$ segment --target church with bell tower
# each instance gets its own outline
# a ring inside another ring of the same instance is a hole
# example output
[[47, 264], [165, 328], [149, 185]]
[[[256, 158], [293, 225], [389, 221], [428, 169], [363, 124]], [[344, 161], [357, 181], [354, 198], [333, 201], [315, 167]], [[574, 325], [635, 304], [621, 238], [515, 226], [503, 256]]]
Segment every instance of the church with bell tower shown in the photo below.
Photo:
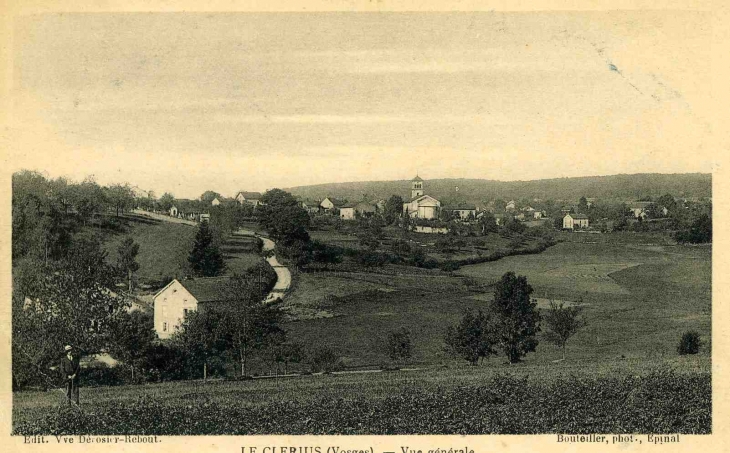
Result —
[[437, 219], [439, 216], [441, 204], [437, 199], [424, 193], [424, 180], [417, 175], [416, 177], [411, 180], [411, 200], [403, 205], [403, 214], [413, 218], [432, 219]]

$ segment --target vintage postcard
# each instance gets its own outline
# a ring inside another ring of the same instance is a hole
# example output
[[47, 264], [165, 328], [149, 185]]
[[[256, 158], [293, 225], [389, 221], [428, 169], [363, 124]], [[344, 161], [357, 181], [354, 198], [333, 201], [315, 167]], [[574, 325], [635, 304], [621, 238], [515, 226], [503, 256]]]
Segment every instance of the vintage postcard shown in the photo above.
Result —
[[722, 247], [727, 217], [727, 83], [727, 9], [713, 2], [618, 2], [569, 3], [377, 2], [107, 2], [9, 2], [0, 39], [2, 62], [3, 262], [3, 442], [13, 451], [212, 451], [238, 453], [485, 453], [495, 451], [683, 451], [726, 446], [727, 346], [727, 257]]

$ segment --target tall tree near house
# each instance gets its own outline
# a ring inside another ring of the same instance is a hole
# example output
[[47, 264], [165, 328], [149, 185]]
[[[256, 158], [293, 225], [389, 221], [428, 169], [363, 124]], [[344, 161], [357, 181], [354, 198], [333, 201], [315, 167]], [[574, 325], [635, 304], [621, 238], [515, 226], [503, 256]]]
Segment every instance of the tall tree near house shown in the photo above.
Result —
[[106, 196], [108, 202], [115, 211], [117, 217], [119, 217], [121, 213], [133, 206], [134, 202], [134, 193], [129, 185], [130, 184], [115, 184], [110, 186], [106, 189], [107, 197]]
[[579, 212], [582, 213], [587, 213], [588, 209], [588, 204], [586, 196], [582, 196], [579, 201]]
[[199, 225], [192, 249], [188, 257], [188, 261], [194, 274], [200, 277], [211, 277], [221, 275], [225, 268], [225, 263], [219, 248], [214, 242], [214, 237], [207, 223], [204, 222]]
[[188, 311], [182, 323], [172, 336], [172, 342], [186, 352], [190, 364], [195, 367], [202, 366], [203, 380], [208, 378], [208, 369], [211, 359], [223, 356], [227, 348], [228, 338], [225, 329], [225, 318], [220, 311], [213, 309], [204, 309], [195, 311]]
[[501, 347], [507, 356], [510, 363], [518, 363], [528, 352], [534, 352], [539, 342], [536, 337], [540, 329], [540, 314], [537, 308], [537, 303], [532, 301], [530, 297], [534, 289], [527, 283], [526, 276], [516, 276], [514, 272], [506, 272], [495, 286], [494, 297], [490, 305], [490, 312], [495, 315], [495, 325]]
[[139, 268], [139, 264], [135, 261], [139, 251], [139, 244], [135, 242], [132, 237], [127, 237], [122, 242], [117, 249], [117, 266], [120, 271], [126, 274], [128, 285], [128, 289], [131, 293], [133, 289], [133, 275]]
[[140, 310], [134, 310], [128, 313], [123, 313], [116, 319], [112, 326], [113, 333], [109, 348], [109, 353], [126, 365], [130, 367], [133, 381], [134, 380], [135, 370], [141, 368], [145, 362], [152, 346], [156, 339], [156, 334], [154, 328], [154, 321], [151, 315]]
[[160, 198], [158, 201], [158, 204], [161, 210], [165, 211], [169, 211], [172, 207], [174, 203], [175, 198], [174, 197], [171, 193], [165, 192]]
[[13, 301], [13, 340], [19, 354], [32, 362], [33, 368], [47, 369], [57, 362], [58, 352], [66, 344], [72, 344], [86, 354], [96, 353], [108, 347], [113, 337], [112, 327], [116, 318], [126, 311], [130, 303], [113, 293], [115, 272], [106, 262], [106, 254], [96, 241], [80, 240], [73, 244], [61, 260], [45, 263], [33, 260], [26, 260], [18, 264], [14, 270]]
[[550, 330], [547, 336], [547, 340], [561, 348], [563, 359], [565, 358], [567, 340], [574, 335], [579, 329], [585, 325], [585, 320], [579, 317], [582, 310], [582, 306], [565, 307], [563, 302], [557, 303], [550, 300], [550, 307], [545, 317], [545, 322]]
[[219, 193], [212, 191], [208, 190], [203, 193], [200, 197], [200, 199], [203, 203], [207, 204], [211, 204], [214, 199], [218, 197], [219, 200], [223, 198]]
[[388, 225], [395, 223], [398, 218], [402, 215], [403, 211], [403, 206], [404, 202], [402, 197], [397, 195], [392, 195], [386, 202], [383, 215], [385, 220]]
[[263, 299], [264, 295], [256, 281], [246, 276], [234, 276], [225, 289], [226, 295], [226, 303], [220, 305], [224, 313], [224, 326], [229, 341], [228, 346], [240, 362], [242, 377], [248, 376], [248, 365], [252, 352], [275, 346], [285, 341], [285, 333], [279, 326], [283, 316], [281, 310], [274, 305], [265, 303]]
[[489, 233], [498, 232], [499, 228], [497, 224], [495, 216], [490, 212], [485, 212], [478, 218], [478, 223], [481, 230], [482, 235], [485, 235]]
[[276, 240], [301, 240], [305, 242], [309, 242], [309, 237], [306, 231], [309, 225], [310, 221], [309, 215], [299, 204], [295, 197], [289, 193], [279, 189], [273, 189], [266, 192], [261, 199], [262, 204], [258, 209], [258, 216], [260, 225], [265, 228], [271, 237]]

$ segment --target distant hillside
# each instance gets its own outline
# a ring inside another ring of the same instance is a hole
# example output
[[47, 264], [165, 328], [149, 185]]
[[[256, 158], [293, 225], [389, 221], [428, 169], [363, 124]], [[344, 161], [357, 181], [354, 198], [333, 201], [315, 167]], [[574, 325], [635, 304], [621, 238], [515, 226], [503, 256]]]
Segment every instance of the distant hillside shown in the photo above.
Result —
[[[447, 179], [425, 180], [424, 187], [426, 193], [446, 202], [456, 201], [481, 205], [486, 201], [494, 199], [515, 200], [523, 199], [562, 200], [568, 202], [577, 201], [583, 196], [590, 198], [618, 200], [636, 200], [648, 197], [655, 198], [667, 193], [677, 197], [712, 197], [712, 174], [643, 174], [581, 177], [550, 179], [527, 181], [502, 181], [475, 179]], [[410, 181], [377, 181], [325, 184], [287, 188], [286, 190], [305, 199], [318, 200], [328, 196], [356, 201], [365, 198], [373, 200], [386, 199], [394, 194], [399, 195], [405, 199], [410, 196]]]

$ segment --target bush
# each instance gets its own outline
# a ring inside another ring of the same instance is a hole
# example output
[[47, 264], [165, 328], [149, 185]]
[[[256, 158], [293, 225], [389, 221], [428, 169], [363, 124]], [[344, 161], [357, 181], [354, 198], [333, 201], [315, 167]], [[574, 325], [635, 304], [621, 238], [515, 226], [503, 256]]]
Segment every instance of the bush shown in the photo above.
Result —
[[327, 373], [340, 370], [344, 367], [340, 356], [331, 348], [327, 346], [321, 346], [311, 352], [308, 360], [312, 370], [312, 372], [323, 372]]
[[413, 348], [409, 329], [402, 327], [400, 329], [389, 334], [387, 344], [387, 352], [389, 357], [393, 360], [409, 359], [412, 356]]
[[699, 333], [695, 331], [686, 331], [682, 336], [677, 349], [680, 355], [697, 354], [701, 345], [701, 341]]

